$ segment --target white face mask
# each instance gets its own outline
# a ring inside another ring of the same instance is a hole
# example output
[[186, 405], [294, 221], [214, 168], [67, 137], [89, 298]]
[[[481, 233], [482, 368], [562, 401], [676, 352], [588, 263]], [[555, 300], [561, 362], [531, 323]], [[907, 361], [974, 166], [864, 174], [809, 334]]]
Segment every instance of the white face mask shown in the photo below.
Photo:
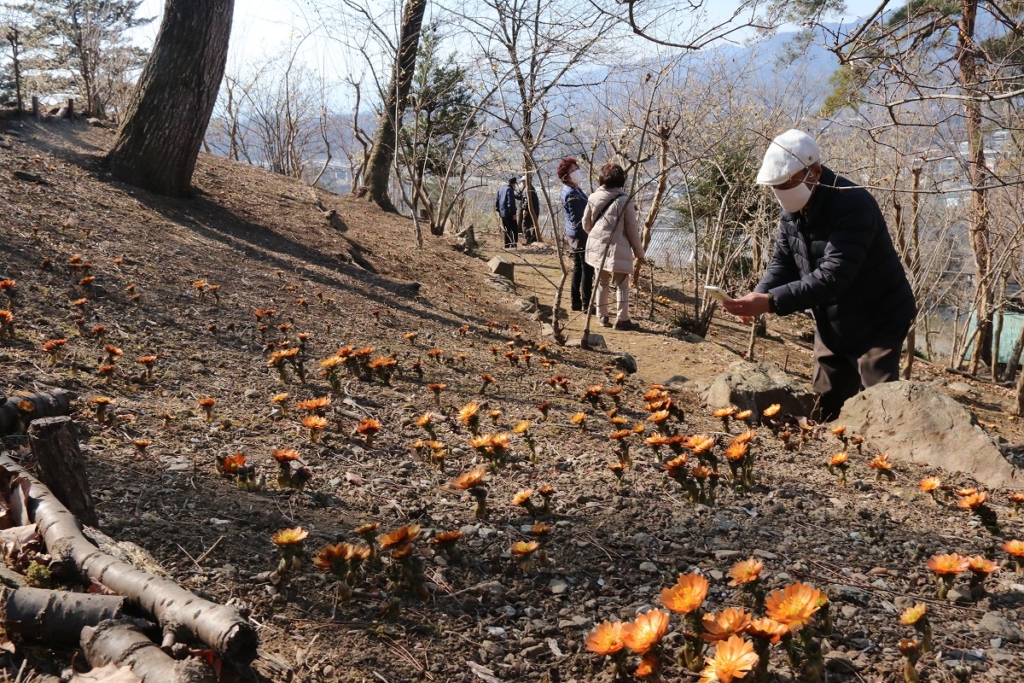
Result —
[[806, 183], [806, 178], [809, 173], [809, 168], [802, 182], [792, 188], [783, 190], [772, 187], [772, 190], [783, 209], [790, 213], [796, 213], [803, 209], [807, 204], [812, 194], [812, 190]]
[[583, 172], [578, 168], [570, 173], [569, 178], [573, 183], [578, 184], [583, 180]]

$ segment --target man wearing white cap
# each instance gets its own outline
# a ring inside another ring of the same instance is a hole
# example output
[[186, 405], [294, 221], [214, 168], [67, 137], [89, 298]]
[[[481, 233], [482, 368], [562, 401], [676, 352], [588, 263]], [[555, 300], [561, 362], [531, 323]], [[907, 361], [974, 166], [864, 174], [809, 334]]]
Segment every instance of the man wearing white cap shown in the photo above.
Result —
[[897, 380], [902, 347], [916, 309], [914, 296], [880, 210], [871, 193], [821, 165], [819, 146], [808, 134], [791, 129], [775, 138], [767, 149], [756, 183], [769, 186], [783, 209], [772, 260], [755, 291], [741, 298], [723, 301], [723, 308], [736, 315], [750, 317], [770, 312], [783, 316], [810, 308], [816, 321], [813, 388], [819, 395], [820, 419], [833, 420], [846, 400], [862, 389], [879, 383]]

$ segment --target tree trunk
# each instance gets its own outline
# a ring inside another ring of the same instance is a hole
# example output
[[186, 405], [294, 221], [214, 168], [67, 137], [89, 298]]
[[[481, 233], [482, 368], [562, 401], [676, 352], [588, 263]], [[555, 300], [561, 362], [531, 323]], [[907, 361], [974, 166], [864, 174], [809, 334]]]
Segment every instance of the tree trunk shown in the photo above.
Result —
[[73, 424], [69, 416], [38, 419], [32, 422], [29, 431], [29, 440], [40, 480], [47, 485], [57, 498], [74, 516], [87, 525], [99, 526], [92, 498], [86, 470], [73, 429]]
[[232, 607], [217, 604], [201, 598], [170, 580], [158, 577], [116, 559], [99, 550], [83, 536], [78, 521], [56, 498], [50, 490], [7, 456], [0, 454], [0, 466], [10, 478], [20, 477], [29, 482], [29, 508], [42, 536], [48, 551], [53, 557], [73, 564], [83, 577], [99, 581], [112, 591], [126, 597], [132, 607], [152, 615], [164, 630], [166, 644], [173, 644], [175, 636], [183, 633], [213, 649], [217, 655], [239, 667], [248, 666], [256, 656], [258, 637], [252, 626]]
[[151, 54], [147, 61], [108, 158], [112, 173], [120, 180], [153, 192], [173, 197], [188, 196], [197, 156], [216, 101], [226, 62], [235, 0], [167, 0], [162, 23]]
[[[990, 276], [991, 258], [988, 240], [988, 226], [989, 214], [985, 186], [988, 175], [984, 151], [983, 118], [979, 102], [968, 98], [964, 103], [964, 114], [967, 125], [971, 190], [971, 210], [969, 220], [969, 232], [975, 267], [977, 324], [979, 329], [978, 337], [971, 360], [970, 373], [975, 375], [981, 360], [991, 365], [992, 327], [992, 308], [993, 296]], [[976, 60], [978, 49], [974, 39], [977, 11], [977, 0], [963, 0], [955, 57], [958, 64], [961, 86], [967, 96], [972, 97], [977, 96], [978, 72]]]
[[1015, 398], [1015, 405], [1013, 410], [1013, 414], [1019, 416], [1024, 416], [1024, 372], [1020, 372], [1018, 376], [1016, 385]]
[[130, 667], [133, 673], [145, 683], [216, 683], [217, 678], [211, 668], [204, 662], [194, 657], [178, 661], [174, 660], [150, 640], [129, 621], [106, 620], [94, 627], [89, 625], [83, 629], [81, 635], [81, 645], [88, 661], [95, 668], [111, 664]]
[[912, 323], [907, 335], [906, 342], [907, 346], [906, 353], [901, 371], [901, 378], [904, 380], [910, 380], [912, 377], [912, 370], [916, 352], [916, 329], [917, 323], [915, 319]]
[[388, 195], [388, 184], [396, 148], [396, 133], [404, 112], [414, 73], [421, 28], [426, 6], [426, 0], [406, 0], [400, 34], [400, 41], [388, 90], [385, 96], [384, 107], [378, 122], [366, 175], [366, 193], [369, 199], [385, 211], [398, 212]]
[[82, 628], [89, 626], [95, 626], [103, 620], [120, 618], [126, 601], [124, 597], [83, 593], [75, 593], [24, 587], [10, 592], [5, 603], [3, 624], [6, 632], [17, 635], [24, 639], [42, 642], [49, 646], [74, 647], [78, 645]]
[[[62, 390], [58, 389], [48, 393], [26, 394], [10, 396], [5, 403], [0, 404], [0, 437], [11, 435], [23, 431], [32, 420], [63, 415], [67, 415], [70, 411], [70, 395]], [[21, 405], [23, 401], [32, 405], [32, 410], [25, 412]]]

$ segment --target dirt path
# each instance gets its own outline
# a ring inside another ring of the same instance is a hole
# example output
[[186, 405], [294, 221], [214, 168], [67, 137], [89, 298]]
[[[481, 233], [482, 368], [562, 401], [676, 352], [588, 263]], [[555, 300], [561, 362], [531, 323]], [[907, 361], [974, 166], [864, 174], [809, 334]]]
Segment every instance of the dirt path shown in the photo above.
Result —
[[[638, 300], [631, 300], [631, 317], [642, 326], [640, 331], [621, 331], [601, 327], [596, 318], [591, 320], [591, 333], [603, 337], [607, 345], [607, 353], [628, 352], [636, 359], [640, 377], [647, 383], [677, 384], [702, 390], [731, 364], [742, 359], [745, 352], [747, 329], [734, 321], [717, 318], [712, 328], [709, 341], [692, 336], [682, 339], [665, 334], [666, 327], [663, 321], [670, 315], [672, 306], [656, 302], [655, 320], [649, 320], [650, 296], [648, 291], [641, 291]], [[486, 260], [497, 254], [516, 264], [515, 279], [520, 297], [536, 296], [543, 307], [551, 306], [554, 289], [561, 277], [557, 255], [551, 245], [536, 245], [509, 253], [488, 242], [481, 248]], [[568, 291], [564, 295], [562, 315], [566, 336], [571, 340], [580, 340], [585, 323], [585, 314], [567, 310]], [[809, 365], [809, 355], [794, 362], [794, 369]], [[662, 282], [659, 287], [680, 295], [679, 289]], [[658, 271], [658, 280], [664, 280], [669, 276], [665, 271]], [[796, 357], [804, 350], [793, 345]], [[796, 372], [797, 377], [807, 377], [803, 372]], [[647, 278], [641, 288], [650, 287]]]

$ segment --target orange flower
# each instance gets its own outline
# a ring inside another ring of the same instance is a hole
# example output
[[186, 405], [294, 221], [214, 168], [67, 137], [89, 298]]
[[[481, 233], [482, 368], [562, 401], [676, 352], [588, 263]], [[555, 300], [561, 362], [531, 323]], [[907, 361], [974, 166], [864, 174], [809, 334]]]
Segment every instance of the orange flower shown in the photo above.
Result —
[[665, 421], [669, 418], [670, 414], [668, 410], [660, 410], [651, 414], [648, 420], [656, 424], [659, 424]]
[[735, 414], [737, 410], [735, 406], [729, 406], [727, 407], [718, 409], [713, 411], [713, 416], [717, 418], [731, 417]]
[[706, 578], [694, 572], [686, 575], [680, 574], [676, 585], [670, 588], [666, 588], [661, 591], [660, 598], [665, 607], [674, 612], [682, 614], [688, 614], [700, 608], [706, 597], [708, 589], [708, 582]]
[[481, 484], [488, 471], [486, 465], [480, 465], [474, 469], [460, 475], [450, 483], [459, 490], [466, 490]]
[[727, 608], [715, 615], [704, 615], [702, 622], [704, 630], [702, 637], [711, 642], [723, 641], [733, 636], [742, 635], [750, 624], [751, 616], [741, 608]]
[[847, 428], [846, 425], [841, 425], [835, 427], [831, 429], [831, 433], [836, 436], [840, 437], [844, 435]]
[[659, 658], [655, 655], [649, 655], [643, 658], [633, 673], [634, 677], [639, 678], [646, 678], [655, 674], [659, 667]]
[[934, 555], [926, 561], [927, 567], [933, 572], [938, 575], [954, 575], [962, 573], [967, 570], [969, 563], [967, 558], [955, 553], [950, 554]]
[[736, 635], [717, 645], [714, 657], [705, 658], [706, 667], [700, 674], [700, 683], [731, 683], [735, 679], [744, 678], [758, 662], [759, 658], [753, 648], [753, 644]]
[[311, 412], [324, 409], [331, 405], [331, 399], [328, 395], [323, 397], [315, 398], [301, 401], [296, 404], [296, 409], [304, 411]]
[[611, 655], [621, 650], [624, 646], [622, 635], [623, 625], [621, 621], [610, 621], [606, 620], [595, 627], [586, 638], [584, 643], [587, 650], [602, 656]]
[[307, 416], [302, 418], [301, 423], [304, 427], [314, 431], [323, 430], [327, 425], [327, 421], [325, 418], [316, 416]]
[[919, 483], [919, 488], [921, 491], [930, 493], [938, 489], [941, 484], [941, 478], [933, 476], [924, 478]]
[[739, 443], [733, 442], [725, 449], [725, 457], [729, 460], [735, 461], [743, 459], [748, 452], [750, 446], [746, 443]]
[[296, 450], [289, 448], [282, 449], [274, 449], [272, 453], [274, 460], [280, 463], [290, 462], [299, 459], [300, 455]]
[[233, 474], [237, 472], [240, 467], [244, 466], [247, 457], [241, 453], [237, 453], [229, 456], [225, 456], [221, 462], [221, 466], [225, 474]]
[[674, 478], [684, 469], [688, 462], [689, 457], [686, 453], [675, 458], [664, 464], [663, 468], [669, 477]]
[[532, 489], [525, 489], [516, 493], [511, 502], [512, 506], [521, 506], [526, 505], [531, 498], [533, 493]]
[[1019, 558], [1024, 558], [1024, 541], [1018, 540], [1009, 540], [1001, 545], [1001, 548], [1010, 555]]
[[381, 424], [378, 420], [371, 418], [366, 418], [361, 420], [356, 430], [360, 435], [375, 435], [381, 428]]
[[752, 619], [747, 629], [747, 633], [753, 637], [768, 640], [772, 643], [778, 643], [781, 639], [788, 631], [787, 626], [770, 618], [764, 618]]
[[918, 603], [910, 607], [909, 607], [901, 614], [899, 622], [901, 625], [908, 626], [913, 626], [923, 617], [927, 614], [927, 607], [926, 603]]
[[744, 421], [748, 420], [752, 415], [752, 410], [748, 409], [735, 413], [734, 418], [739, 420]]
[[381, 549], [386, 549], [404, 546], [410, 543], [418, 537], [420, 532], [420, 525], [413, 524], [401, 527], [379, 537], [378, 542]]
[[581, 424], [587, 419], [587, 415], [581, 412], [573, 415], [570, 420], [572, 424], [577, 425]]
[[526, 420], [522, 420], [515, 425], [512, 429], [512, 432], [516, 434], [523, 434], [527, 432], [530, 425], [530, 421]]
[[285, 546], [292, 546], [301, 544], [304, 539], [308, 536], [308, 532], [299, 527], [295, 527], [297, 528], [280, 530], [273, 535], [271, 539], [273, 544], [280, 547]]
[[537, 550], [540, 546], [539, 542], [535, 541], [521, 541], [514, 543], [511, 547], [512, 554], [519, 556], [525, 556], [531, 554]]
[[986, 575], [999, 571], [1000, 567], [997, 563], [982, 556], [973, 556], [968, 559], [968, 569], [975, 574]]
[[764, 417], [773, 417], [779, 412], [781, 408], [781, 404], [773, 404], [768, 407], [762, 413]]
[[964, 497], [973, 495], [977, 493], [978, 489], [974, 487], [969, 487], [955, 490], [958, 496]]
[[889, 453], [877, 455], [869, 464], [869, 468], [881, 471], [891, 471], [892, 465], [889, 460]]
[[835, 467], [841, 466], [846, 464], [848, 460], [848, 454], [845, 452], [832, 455], [830, 461], [830, 466]]
[[430, 539], [430, 544], [445, 546], [453, 544], [462, 537], [462, 532], [459, 530], [452, 530], [450, 531], [439, 532]]
[[814, 613], [824, 604], [821, 600], [824, 596], [821, 592], [809, 585], [799, 582], [785, 587], [782, 591], [773, 591], [766, 600], [765, 604], [767, 616], [781, 623], [785, 624], [790, 631], [795, 631], [799, 630], [810, 621]]
[[622, 626], [622, 639], [625, 645], [639, 655], [643, 655], [656, 646], [668, 631], [669, 623], [669, 613], [662, 610], [654, 609], [640, 615], [632, 622], [627, 623]]
[[751, 429], [740, 433], [733, 439], [733, 443], [750, 443], [756, 436], [756, 431]]
[[477, 418], [479, 413], [479, 405], [475, 402], [470, 402], [461, 409], [457, 418], [465, 424], [469, 425], [471, 421]]
[[980, 492], [974, 494], [962, 497], [957, 502], [957, 507], [961, 509], [974, 510], [984, 505], [987, 500], [987, 492]]
[[764, 566], [763, 562], [754, 558], [736, 562], [727, 574], [733, 579], [728, 584], [732, 586], [738, 586], [750, 583], [758, 580], [762, 571]]

